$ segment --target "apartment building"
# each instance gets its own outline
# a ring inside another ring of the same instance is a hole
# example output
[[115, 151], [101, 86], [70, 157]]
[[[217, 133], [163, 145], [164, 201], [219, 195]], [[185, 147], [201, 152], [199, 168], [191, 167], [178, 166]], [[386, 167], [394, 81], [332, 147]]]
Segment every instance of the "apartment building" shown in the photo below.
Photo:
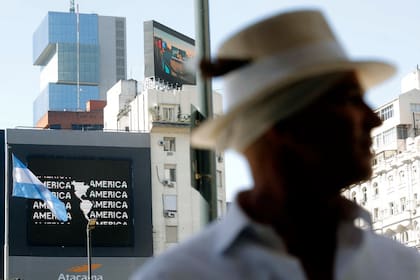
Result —
[[[196, 85], [187, 85], [172, 87], [162, 81], [157, 81], [152, 78], [147, 78], [140, 85], [136, 80], [120, 81], [108, 91], [107, 105], [104, 111], [104, 131], [115, 130], [131, 132], [143, 132], [150, 133], [151, 166], [152, 202], [154, 254], [158, 254], [167, 248], [190, 236], [202, 228], [206, 220], [202, 212], [203, 199], [199, 192], [193, 188], [191, 179], [192, 173], [190, 146], [191, 116], [191, 105], [198, 107], [198, 95]], [[216, 158], [217, 211], [219, 216], [223, 215], [226, 211], [226, 197], [223, 153], [217, 151]], [[213, 96], [214, 111], [216, 115], [222, 113], [222, 99], [220, 94], [215, 92]]]
[[373, 230], [396, 240], [410, 247], [414, 247], [420, 250], [420, 132], [420, 71], [418, 68], [401, 79], [401, 94], [393, 100], [378, 107], [375, 111], [384, 123], [372, 131], [373, 145], [375, 156], [373, 163], [373, 175], [371, 180], [355, 185], [344, 191], [343, 195], [361, 205], [370, 212], [373, 220]]

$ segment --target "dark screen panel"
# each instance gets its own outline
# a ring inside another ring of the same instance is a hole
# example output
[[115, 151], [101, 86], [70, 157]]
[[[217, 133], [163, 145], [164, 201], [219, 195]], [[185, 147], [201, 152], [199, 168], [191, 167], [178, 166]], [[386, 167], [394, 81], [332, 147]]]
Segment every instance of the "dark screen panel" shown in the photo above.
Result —
[[93, 246], [131, 246], [133, 241], [132, 189], [131, 182], [131, 163], [127, 160], [81, 159], [75, 159], [32, 157], [28, 159], [28, 165], [32, 172], [61, 200], [65, 203], [68, 215], [68, 222], [59, 222], [41, 200], [30, 200], [28, 210], [28, 245], [43, 245], [82, 246], [85, 242], [85, 229], [89, 219], [97, 219], [97, 225], [94, 231]]
[[[100, 174], [95, 176], [113, 179], [120, 176], [125, 177], [129, 171], [128, 185], [130, 185], [128, 196], [129, 220], [136, 221], [116, 234], [126, 234], [127, 238], [118, 238], [125, 241], [115, 240], [113, 244], [108, 243], [108, 231], [104, 234], [105, 226], [101, 231], [99, 226], [92, 231], [93, 254], [97, 256], [116, 257], [150, 257], [153, 253], [152, 230], [150, 160], [150, 148], [128, 148], [92, 146], [69, 146], [18, 144], [10, 144], [10, 151], [30, 167], [33, 173], [45, 172], [46, 174], [53, 170], [61, 176], [79, 176], [83, 178], [91, 178], [93, 174]], [[68, 245], [63, 245], [66, 239], [60, 239], [70, 233], [57, 234], [51, 232], [58, 228], [52, 224], [50, 232], [44, 223], [38, 228], [33, 228], [33, 201], [16, 197], [10, 197], [10, 213], [11, 217], [10, 230], [10, 254], [14, 256], [58, 256], [79, 257], [86, 256], [86, 220], [80, 210], [79, 201], [74, 196], [69, 200], [76, 204], [72, 209], [72, 216], [74, 223], [71, 234], [79, 237], [73, 237], [73, 244], [82, 240], [82, 245], [72, 245], [71, 239], [67, 239]], [[45, 231], [55, 242], [49, 241], [42, 237], [31, 237], [30, 235], [40, 229]], [[53, 166], [55, 161], [58, 166], [62, 164], [76, 165], [75, 170], [69, 173], [67, 168], [60, 168]], [[84, 163], [92, 163], [92, 167], [85, 167]], [[35, 245], [35, 242], [44, 243], [46, 245]], [[110, 233], [111, 237], [115, 234]]]

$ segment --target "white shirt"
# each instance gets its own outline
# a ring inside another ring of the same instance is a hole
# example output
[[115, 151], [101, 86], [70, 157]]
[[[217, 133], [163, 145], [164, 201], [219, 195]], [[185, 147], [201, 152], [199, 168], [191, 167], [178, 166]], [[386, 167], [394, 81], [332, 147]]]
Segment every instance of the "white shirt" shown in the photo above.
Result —
[[[269, 227], [253, 222], [242, 210], [238, 205], [234, 204], [223, 219], [213, 223], [200, 233], [189, 240], [167, 250], [163, 254], [152, 259], [143, 266], [132, 276], [131, 280], [191, 280], [196, 279], [221, 280], [225, 279], [234, 280], [244, 279], [267, 280], [279, 279], [290, 280], [302, 280], [306, 279], [304, 271], [298, 259], [287, 253], [282, 239]], [[363, 230], [354, 226], [353, 221], [341, 223], [338, 232], [338, 243], [335, 264], [335, 280], [342, 280], [377, 279], [388, 280], [420, 280], [420, 254], [416, 251], [386, 237], [380, 236], [369, 230]], [[360, 208], [359, 214], [368, 213]]]

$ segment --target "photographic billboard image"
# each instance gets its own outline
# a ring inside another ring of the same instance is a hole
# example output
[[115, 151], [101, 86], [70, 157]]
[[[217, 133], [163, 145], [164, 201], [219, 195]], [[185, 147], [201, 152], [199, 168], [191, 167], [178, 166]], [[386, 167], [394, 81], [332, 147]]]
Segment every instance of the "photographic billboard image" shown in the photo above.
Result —
[[54, 217], [43, 201], [39, 200], [28, 200], [28, 218], [27, 222], [28, 228], [28, 244], [34, 246], [46, 246], [59, 244], [63, 246], [83, 246], [86, 242], [85, 231], [87, 222], [91, 219], [96, 219], [96, 224], [93, 241], [94, 246], [131, 246], [133, 242], [133, 229], [131, 171], [131, 164], [129, 160], [102, 159], [78, 159], [62, 158], [28, 157], [28, 167], [49, 189], [57, 197], [65, 203], [68, 217], [68, 222], [61, 222]]
[[[195, 49], [194, 40], [186, 36], [159, 23], [152, 21], [151, 32], [144, 32], [148, 34], [151, 34], [152, 38], [147, 38], [145, 34], [145, 44], [153, 44], [153, 63], [146, 63], [146, 67], [151, 66], [154, 68], [154, 72], [147, 69], [144, 71], [159, 79], [174, 86], [178, 85], [189, 84], [194, 85], [196, 82], [196, 76], [192, 61], [195, 55]], [[146, 45], [144, 49], [148, 49]]]

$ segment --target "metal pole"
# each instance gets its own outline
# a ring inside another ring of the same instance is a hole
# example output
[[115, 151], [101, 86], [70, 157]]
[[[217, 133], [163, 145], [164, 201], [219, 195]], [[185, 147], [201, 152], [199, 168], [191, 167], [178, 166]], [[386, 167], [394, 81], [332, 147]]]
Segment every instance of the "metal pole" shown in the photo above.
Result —
[[[195, 0], [195, 13], [196, 35], [196, 46], [197, 58], [200, 60], [204, 58], [209, 60], [210, 56], [210, 46], [209, 17], [208, 0]], [[203, 160], [203, 165], [208, 165], [209, 174], [207, 174], [209, 179], [202, 181], [205, 185], [202, 194], [208, 205], [208, 215], [209, 222], [217, 218], [217, 201], [216, 176], [216, 171], [215, 152], [210, 150], [207, 157], [200, 160]], [[198, 106], [201, 113], [203, 114], [205, 118], [213, 118], [213, 111], [212, 90], [211, 81], [202, 77], [200, 73], [197, 76], [197, 87], [199, 103]]]
[[76, 40], [77, 54], [76, 53], [77, 59], [77, 63], [76, 61], [77, 67], [77, 74], [76, 72], [77, 78], [77, 84], [76, 88], [77, 92], [77, 111], [78, 111], [82, 110], [80, 108], [80, 27], [79, 10], [79, 6], [77, 3], [76, 22], [77, 27], [76, 38], [77, 36]]
[[87, 238], [87, 251], [88, 269], [88, 280], [91, 280], [92, 273], [91, 272], [91, 231], [89, 227], [89, 225], [86, 230]]
[[9, 163], [10, 165], [9, 156], [9, 147], [7, 139], [7, 131], [6, 129], [4, 134], [5, 140], [5, 169], [4, 202], [4, 257], [3, 277], [5, 280], [9, 279], [9, 168], [10, 170]]
[[87, 224], [86, 230], [87, 238], [87, 252], [88, 270], [88, 280], [91, 280], [92, 278], [92, 270], [91, 257], [92, 253], [91, 236], [91, 232], [95, 227], [96, 223], [96, 219], [90, 219]]
[[[210, 59], [210, 46], [209, 23], [208, 0], [196, 0], [196, 14], [195, 18], [196, 24], [196, 47], [197, 55], [198, 59]], [[213, 113], [212, 90], [211, 81], [202, 77], [200, 72], [197, 76], [197, 87], [199, 95], [199, 109], [202, 114], [208, 118], [213, 118]]]

